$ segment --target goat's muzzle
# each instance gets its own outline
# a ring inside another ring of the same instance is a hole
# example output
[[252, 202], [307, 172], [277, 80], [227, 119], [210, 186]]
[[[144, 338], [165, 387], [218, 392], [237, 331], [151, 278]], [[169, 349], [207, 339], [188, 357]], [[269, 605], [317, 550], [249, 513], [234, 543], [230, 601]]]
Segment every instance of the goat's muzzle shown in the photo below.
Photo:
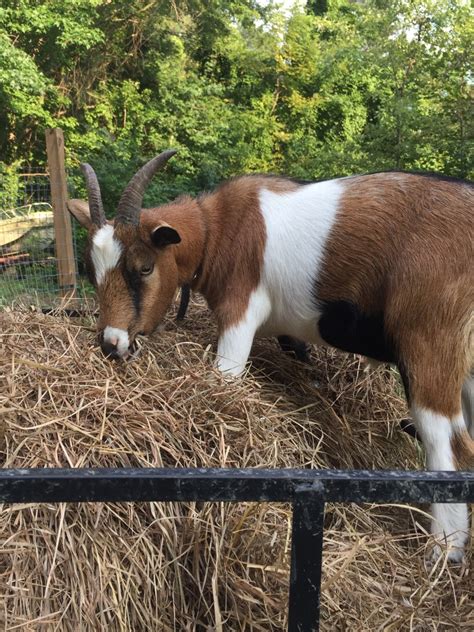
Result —
[[110, 359], [119, 359], [122, 357], [118, 350], [117, 345], [102, 339], [100, 343], [101, 348], [105, 356]]
[[138, 355], [140, 347], [139, 343], [135, 340], [133, 340], [124, 348], [123, 342], [116, 336], [105, 336], [104, 332], [100, 332], [98, 337], [99, 339], [99, 343], [104, 354], [108, 358], [118, 360], [120, 359], [125, 360], [130, 360], [135, 359]]

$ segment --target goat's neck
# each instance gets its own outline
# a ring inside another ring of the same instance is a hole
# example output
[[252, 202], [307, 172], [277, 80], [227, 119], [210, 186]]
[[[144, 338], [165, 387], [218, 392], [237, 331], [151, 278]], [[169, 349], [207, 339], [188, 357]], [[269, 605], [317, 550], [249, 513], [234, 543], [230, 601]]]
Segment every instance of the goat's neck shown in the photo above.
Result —
[[204, 194], [195, 199], [187, 197], [178, 198], [175, 202], [152, 212], [154, 221], [159, 220], [165, 222], [177, 230], [182, 240], [176, 247], [176, 260], [180, 285], [190, 284], [193, 290], [202, 294], [213, 308], [215, 302], [214, 298], [222, 293], [221, 274], [228, 266], [228, 248], [225, 253], [222, 248], [228, 228], [226, 220], [226, 207], [225, 200], [217, 191], [212, 193]]
[[202, 255], [192, 287], [204, 296], [212, 310], [221, 309], [223, 305], [234, 300], [233, 294], [246, 295], [257, 285], [263, 256], [265, 230], [258, 204], [258, 182], [253, 179], [240, 178], [227, 183], [212, 193], [200, 196], [196, 202], [200, 209], [203, 222], [205, 236]]
[[154, 209], [147, 209], [142, 212], [142, 221], [146, 231], [152, 230], [161, 223], [165, 223], [174, 228], [180, 234], [181, 242], [175, 247], [175, 256], [178, 269], [178, 283], [182, 285], [192, 283], [193, 279], [200, 268], [205, 249], [206, 237], [206, 220], [197, 201], [189, 197], [183, 197], [170, 204]]
[[263, 254], [265, 229], [258, 204], [258, 191], [262, 183], [255, 178], [242, 178], [231, 182], [211, 193], [202, 195], [195, 199], [188, 197], [179, 198], [173, 203], [152, 211], [153, 221], [162, 220], [177, 230], [181, 237], [181, 242], [176, 247], [176, 259], [180, 284], [191, 284], [192, 289], [203, 294], [212, 310], [218, 308], [236, 287], [240, 293], [248, 293], [254, 288], [258, 281]]

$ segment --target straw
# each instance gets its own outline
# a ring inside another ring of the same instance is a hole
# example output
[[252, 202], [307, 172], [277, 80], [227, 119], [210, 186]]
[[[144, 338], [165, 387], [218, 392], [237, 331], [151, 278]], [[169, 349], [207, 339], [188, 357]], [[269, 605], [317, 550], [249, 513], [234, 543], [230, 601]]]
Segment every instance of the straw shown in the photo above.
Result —
[[[93, 316], [76, 319], [19, 310], [1, 313], [0, 459], [3, 467], [265, 467], [421, 469], [424, 455], [416, 441], [399, 430], [399, 421], [407, 412], [396, 372], [384, 367], [367, 371], [359, 358], [324, 349], [312, 351], [312, 365], [303, 365], [281, 352], [273, 339], [255, 342], [250, 370], [243, 380], [225, 380], [212, 367], [216, 329], [203, 303], [194, 301], [183, 324], [176, 326], [172, 313], [161, 330], [144, 342], [140, 359], [128, 364], [107, 361], [95, 344]], [[100, 504], [2, 505], [0, 518], [1, 622], [2, 630], [69, 631], [277, 631], [286, 629], [292, 508], [281, 504], [140, 503]], [[431, 570], [425, 562], [429, 547], [427, 507], [352, 505], [328, 505], [325, 532], [321, 629], [329, 631], [473, 630], [474, 602], [470, 566], [450, 566], [443, 557]]]

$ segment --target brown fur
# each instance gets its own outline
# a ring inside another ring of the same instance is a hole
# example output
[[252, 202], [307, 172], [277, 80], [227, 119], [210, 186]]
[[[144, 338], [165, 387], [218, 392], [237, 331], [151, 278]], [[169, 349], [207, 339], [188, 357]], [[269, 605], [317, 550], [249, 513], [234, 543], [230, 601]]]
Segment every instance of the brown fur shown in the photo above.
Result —
[[[282, 192], [295, 189], [297, 185], [284, 179], [259, 176], [247, 176], [226, 182], [213, 192], [200, 196], [196, 201], [188, 197], [183, 197], [168, 205], [143, 212], [141, 231], [147, 234], [157, 222], [164, 221], [177, 230], [183, 240], [176, 246], [175, 259], [178, 269], [179, 284], [191, 282], [193, 289], [203, 294], [216, 317], [221, 331], [239, 321], [243, 316], [251, 293], [259, 283], [265, 244], [265, 226], [259, 210], [258, 193], [263, 186], [271, 190]], [[223, 296], [223, 287], [226, 291]]]
[[[172, 301], [178, 286], [188, 283], [205, 297], [215, 314], [221, 331], [239, 321], [243, 316], [251, 293], [259, 283], [265, 244], [265, 225], [259, 210], [258, 193], [263, 186], [273, 191], [282, 192], [296, 189], [298, 185], [282, 178], [259, 176], [244, 176], [224, 183], [213, 192], [194, 199], [184, 195], [168, 205], [142, 211], [139, 228], [119, 225], [113, 234], [123, 244], [124, 252], [119, 270], [110, 271], [98, 291], [100, 306], [99, 330], [108, 325], [127, 330], [132, 341], [138, 332], [151, 333], [163, 318]], [[153, 245], [150, 237], [153, 230], [163, 224], [173, 227], [182, 238], [179, 244], [158, 249]], [[139, 313], [135, 310], [130, 290], [124, 277], [125, 271], [140, 278], [141, 291]], [[74, 200], [69, 203], [70, 209], [84, 225], [83, 202]], [[140, 270], [151, 263], [155, 264], [153, 271], [149, 276], [140, 277]], [[90, 231], [89, 252], [95, 229], [87, 219]]]
[[[193, 287], [205, 295], [211, 309], [215, 311], [220, 331], [239, 321], [244, 313], [251, 293], [259, 283], [265, 243], [265, 226], [259, 210], [258, 191], [262, 183], [258, 178], [242, 178], [222, 185], [216, 192], [200, 199], [199, 203], [206, 220], [208, 228], [201, 272]], [[222, 289], [226, 289], [224, 301]]]
[[[344, 179], [338, 215], [326, 245], [322, 270], [314, 295], [323, 302], [343, 301], [357, 307], [353, 311], [374, 319], [374, 344], [381, 347], [381, 357], [395, 358], [407, 379], [412, 404], [454, 420], [461, 417], [461, 392], [464, 380], [474, 365], [474, 189], [463, 183], [407, 174], [390, 173]], [[264, 187], [279, 192], [295, 190], [299, 185], [285, 179], [247, 176], [224, 183], [216, 190], [195, 200], [185, 196], [168, 205], [143, 211], [139, 228], [117, 226], [115, 234], [125, 248], [118, 268], [108, 272], [98, 291], [100, 303], [99, 328], [109, 325], [128, 332], [130, 344], [138, 332], [151, 333], [163, 318], [179, 285], [190, 284], [206, 298], [217, 319], [220, 334], [243, 318], [252, 291], [259, 285], [266, 242], [265, 224], [259, 206], [259, 191]], [[458, 466], [471, 466], [474, 456], [474, 441], [457, 425], [450, 445]], [[163, 246], [162, 239], [152, 240], [155, 229], [164, 224], [179, 233], [181, 242], [173, 231], [161, 231], [173, 245]], [[79, 204], [76, 210], [82, 218], [84, 210]], [[371, 329], [363, 335], [371, 337]]]
[[116, 269], [109, 272], [103, 282], [97, 289], [100, 309], [97, 324], [98, 331], [101, 332], [107, 325], [126, 330], [134, 317], [134, 312], [133, 303], [130, 297], [126, 283], [120, 270]]
[[[474, 188], [454, 181], [439, 181], [421, 176], [395, 173], [353, 178], [347, 181], [337, 225], [327, 244], [324, 275], [317, 294], [324, 300], [347, 300], [354, 303], [367, 314], [384, 313], [386, 331], [393, 341], [409, 378], [411, 399], [416, 404], [452, 418], [461, 413], [460, 395], [463, 382], [474, 363]], [[454, 443], [458, 458], [474, 457], [473, 441], [458, 437]]]
[[473, 467], [474, 463], [474, 442], [471, 438], [466, 429], [466, 431], [454, 434], [451, 440], [451, 446], [455, 458], [457, 469], [465, 469], [467, 470]]
[[[409, 174], [389, 173], [345, 179], [338, 220], [327, 243], [324, 270], [317, 289], [318, 298], [326, 301], [349, 300], [367, 314], [384, 313], [386, 332], [392, 339], [409, 378], [412, 398], [415, 403], [452, 418], [459, 413], [461, 384], [474, 362], [473, 337], [474, 290], [473, 188], [461, 183], [437, 180]], [[299, 186], [288, 179], [248, 176], [226, 182], [213, 192], [194, 200], [185, 195], [169, 205], [143, 211], [139, 229], [120, 226], [114, 232], [126, 248], [121, 267], [138, 278], [142, 267], [154, 262], [152, 275], [141, 277], [140, 310], [136, 315], [129, 287], [118, 271], [111, 271], [99, 292], [101, 311], [99, 326], [103, 323], [128, 330], [132, 339], [138, 331], [151, 332], [165, 315], [178, 285], [189, 283], [205, 296], [216, 315], [221, 331], [241, 320], [250, 295], [259, 283], [265, 244], [265, 226], [259, 210], [258, 192], [263, 187], [282, 192], [295, 189]], [[178, 231], [182, 243], [161, 249], [154, 248], [150, 238], [153, 230], [163, 222]], [[452, 244], [459, 246], [454, 254]]]

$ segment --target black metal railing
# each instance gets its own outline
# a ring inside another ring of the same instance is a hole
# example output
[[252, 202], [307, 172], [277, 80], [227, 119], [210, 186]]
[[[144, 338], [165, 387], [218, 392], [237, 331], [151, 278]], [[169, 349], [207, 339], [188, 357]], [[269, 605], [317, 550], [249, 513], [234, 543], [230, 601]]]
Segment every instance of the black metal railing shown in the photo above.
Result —
[[318, 632], [319, 624], [320, 592], [325, 502], [381, 503], [474, 502], [474, 472], [344, 471], [336, 470], [254, 469], [69, 469], [56, 468], [52, 469], [0, 469], [0, 502], [12, 503], [169, 501], [290, 502], [293, 508], [293, 525], [288, 624], [288, 632]]

